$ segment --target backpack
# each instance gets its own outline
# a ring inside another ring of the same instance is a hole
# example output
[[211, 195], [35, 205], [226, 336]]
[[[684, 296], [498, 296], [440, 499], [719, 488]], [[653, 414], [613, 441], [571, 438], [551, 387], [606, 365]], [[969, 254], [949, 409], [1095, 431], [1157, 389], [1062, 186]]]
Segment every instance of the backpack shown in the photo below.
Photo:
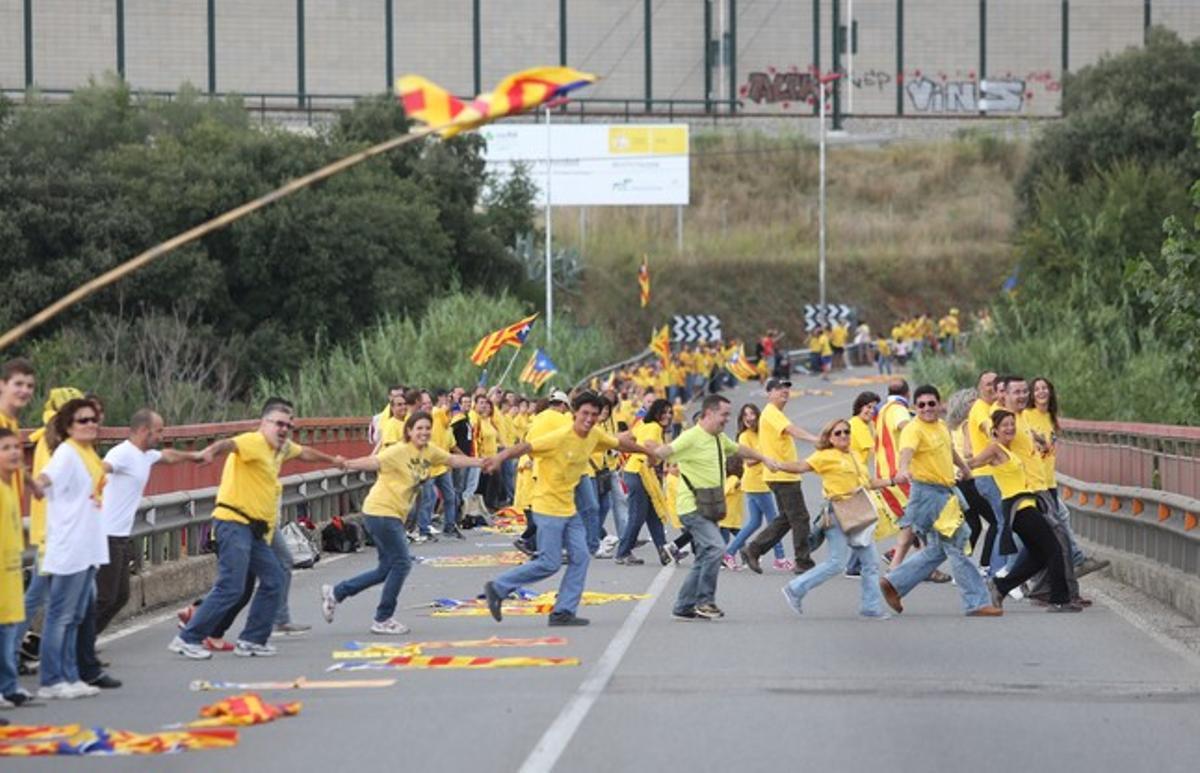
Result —
[[293, 568], [310, 568], [320, 559], [320, 552], [305, 528], [294, 522], [290, 522], [282, 527], [281, 535], [293, 559]]
[[356, 552], [362, 547], [362, 536], [358, 526], [345, 520], [339, 516], [334, 516], [330, 522], [321, 531], [321, 546], [324, 551], [336, 553], [351, 553]]

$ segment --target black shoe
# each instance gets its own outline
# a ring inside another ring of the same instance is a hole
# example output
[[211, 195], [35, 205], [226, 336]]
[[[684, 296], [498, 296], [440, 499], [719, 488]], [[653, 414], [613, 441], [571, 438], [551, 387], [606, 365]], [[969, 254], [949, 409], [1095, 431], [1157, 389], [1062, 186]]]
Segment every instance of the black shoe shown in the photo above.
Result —
[[32, 697], [28, 694], [23, 692], [18, 692], [7, 695], [2, 698], [14, 707], [20, 707], [26, 703], [31, 701]]
[[89, 685], [102, 689], [116, 689], [122, 687], [122, 682], [105, 673], [101, 673], [97, 678], [88, 681]]
[[590, 621], [588, 619], [579, 617], [572, 613], [564, 612], [552, 612], [548, 617], [548, 625], [552, 627], [567, 626], [584, 626], [589, 625]]
[[516, 549], [531, 558], [536, 556], [536, 550], [532, 549], [522, 537], [517, 537], [513, 539], [513, 544]]
[[743, 563], [751, 569], [755, 573], [760, 575], [763, 573], [758, 556], [753, 555], [745, 548], [741, 548], [739, 551], [739, 555]]
[[694, 608], [682, 611], [672, 611], [671, 617], [676, 620], [689, 621], [693, 621], [699, 619], [701, 619]]
[[493, 583], [489, 581], [484, 586], [484, 593], [488, 609], [493, 618], [498, 622], [502, 621], [502, 599], [496, 590]]
[[465, 535], [456, 527], [450, 527], [443, 530], [443, 536], [450, 537], [461, 540], [465, 540]]

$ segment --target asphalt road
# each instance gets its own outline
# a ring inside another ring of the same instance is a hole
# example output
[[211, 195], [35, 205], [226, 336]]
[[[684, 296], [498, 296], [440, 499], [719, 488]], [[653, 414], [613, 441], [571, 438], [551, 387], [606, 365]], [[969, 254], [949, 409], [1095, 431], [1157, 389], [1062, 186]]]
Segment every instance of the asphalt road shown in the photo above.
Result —
[[[907, 598], [905, 614], [886, 621], [865, 621], [856, 616], [857, 582], [838, 577], [806, 598], [803, 620], [787, 609], [778, 590], [789, 577], [767, 568], [766, 575], [721, 571], [718, 601], [729, 615], [722, 621], [685, 623], [670, 619], [670, 603], [687, 568], [627, 567], [594, 560], [587, 581], [589, 590], [653, 594], [650, 599], [582, 608], [593, 624], [585, 629], [548, 629], [541, 617], [432, 618], [426, 610], [403, 610], [397, 615], [414, 629], [403, 641], [563, 635], [570, 641], [561, 647], [440, 651], [431, 654], [574, 656], [583, 660], [577, 667], [496, 670], [396, 672], [391, 689], [266, 692], [267, 699], [304, 701], [300, 716], [243, 730], [238, 748], [150, 758], [4, 760], [4, 771], [93, 766], [114, 770], [356, 770], [381, 768], [425, 771], [836, 770], [872, 768], [893, 771], [1194, 771], [1200, 759], [1200, 659], [1147, 633], [1103, 602], [1079, 615], [1054, 615], [1011, 601], [1002, 619], [963, 618], [954, 586], [925, 584]], [[226, 654], [205, 662], [186, 661], [165, 651], [175, 624], [161, 616], [140, 619], [103, 640], [103, 656], [126, 686], [93, 698], [3, 713], [9, 720], [32, 724], [76, 722], [145, 731], [194, 718], [200, 706], [227, 694], [189, 692], [192, 679], [249, 681], [309, 678], [368, 678], [390, 673], [325, 674], [333, 650], [350, 640], [381, 640], [367, 632], [377, 595], [372, 590], [342, 604], [332, 626], [320, 620], [318, 587], [367, 568], [375, 555], [370, 551], [349, 557], [331, 556], [293, 578], [292, 602], [295, 618], [315, 625], [308, 637], [278, 641], [279, 657], [243, 660]], [[401, 596], [401, 608], [440, 598], [473, 596], [498, 569], [417, 566]], [[814, 432], [827, 419], [846, 412], [862, 387], [803, 379], [796, 388], [833, 389], [833, 395], [796, 395], [787, 411]], [[471, 533], [467, 541], [417, 546], [422, 557], [507, 550], [507, 537]], [[818, 481], [805, 476], [810, 505], [819, 501]], [[762, 396], [735, 392], [735, 404]]]

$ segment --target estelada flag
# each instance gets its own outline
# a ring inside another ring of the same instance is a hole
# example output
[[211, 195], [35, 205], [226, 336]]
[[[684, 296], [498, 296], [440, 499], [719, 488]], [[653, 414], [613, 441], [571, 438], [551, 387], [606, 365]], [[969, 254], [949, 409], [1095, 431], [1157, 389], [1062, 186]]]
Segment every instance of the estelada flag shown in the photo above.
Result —
[[483, 337], [476, 346], [471, 356], [471, 361], [478, 366], [483, 366], [507, 344], [518, 348], [522, 346], [530, 331], [532, 326], [538, 315], [536, 313], [517, 322], [493, 332]]
[[671, 352], [670, 336], [668, 326], [664, 325], [652, 338], [649, 347], [651, 351], [657, 354], [665, 365], [670, 362]]
[[557, 372], [556, 366], [542, 349], [538, 347], [519, 376], [519, 382], [530, 384], [539, 389], [547, 380]]
[[420, 76], [407, 75], [397, 78], [395, 88], [406, 114], [414, 120], [431, 127], [440, 127], [436, 133], [445, 138], [505, 116], [530, 110], [596, 81], [598, 76], [561, 66], [549, 66], [523, 70], [505, 77], [491, 92], [478, 95], [468, 102], [458, 99], [436, 84]]
[[748, 381], [757, 379], [758, 375], [757, 371], [754, 366], [748, 362], [744, 351], [744, 346], [739, 345], [731, 354], [725, 364], [726, 369], [737, 378], [742, 381]]
[[649, 304], [651, 294], [650, 275], [646, 256], [643, 256], [643, 262], [638, 273], [638, 283], [640, 291], [640, 304], [643, 309]]

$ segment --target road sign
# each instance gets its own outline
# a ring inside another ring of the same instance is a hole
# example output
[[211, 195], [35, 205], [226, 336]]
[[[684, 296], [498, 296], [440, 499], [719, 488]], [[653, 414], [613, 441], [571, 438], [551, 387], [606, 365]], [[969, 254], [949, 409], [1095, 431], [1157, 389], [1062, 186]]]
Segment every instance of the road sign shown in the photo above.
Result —
[[843, 304], [827, 304], [823, 307], [819, 304], [806, 304], [804, 308], [805, 330], [811, 331], [824, 324], [840, 323], [849, 326], [857, 322], [857, 310], [853, 307]]
[[703, 343], [722, 341], [721, 323], [718, 317], [711, 315], [681, 315], [673, 317], [672, 330], [672, 341], [686, 343]]

